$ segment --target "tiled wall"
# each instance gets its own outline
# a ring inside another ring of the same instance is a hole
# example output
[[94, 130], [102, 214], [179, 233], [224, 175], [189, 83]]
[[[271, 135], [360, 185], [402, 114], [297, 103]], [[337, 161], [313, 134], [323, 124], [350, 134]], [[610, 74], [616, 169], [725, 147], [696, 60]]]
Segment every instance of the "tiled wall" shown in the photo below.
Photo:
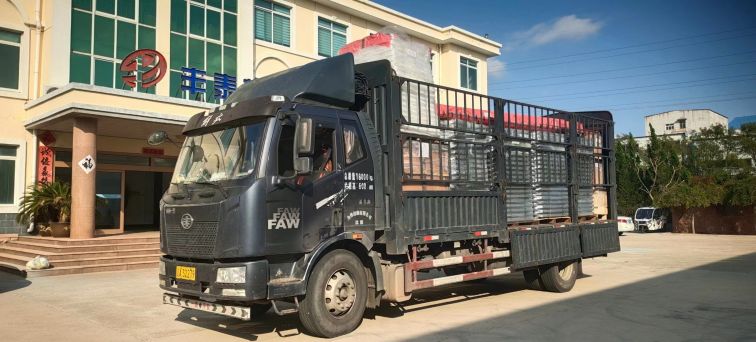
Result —
[[0, 213], [0, 234], [22, 234], [26, 232], [23, 226], [16, 223], [15, 219], [16, 213]]

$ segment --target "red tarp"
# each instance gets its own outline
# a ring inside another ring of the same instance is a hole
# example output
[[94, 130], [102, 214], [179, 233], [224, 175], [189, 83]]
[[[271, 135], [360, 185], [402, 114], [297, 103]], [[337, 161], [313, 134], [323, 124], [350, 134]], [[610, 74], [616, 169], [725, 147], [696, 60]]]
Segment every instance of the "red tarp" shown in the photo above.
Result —
[[[516, 129], [559, 131], [569, 129], [569, 121], [557, 118], [510, 113], [504, 112], [504, 127]], [[438, 117], [443, 120], [448, 120], [457, 119], [487, 125], [493, 123], [494, 119], [494, 114], [487, 110], [467, 108], [438, 104], [437, 109]], [[578, 130], [584, 129], [582, 123], [578, 123]]]
[[362, 49], [367, 47], [376, 46], [390, 47], [393, 37], [391, 34], [379, 33], [371, 34], [364, 38], [357, 40], [345, 45], [339, 49], [339, 55], [347, 53], [351, 53], [353, 54]]

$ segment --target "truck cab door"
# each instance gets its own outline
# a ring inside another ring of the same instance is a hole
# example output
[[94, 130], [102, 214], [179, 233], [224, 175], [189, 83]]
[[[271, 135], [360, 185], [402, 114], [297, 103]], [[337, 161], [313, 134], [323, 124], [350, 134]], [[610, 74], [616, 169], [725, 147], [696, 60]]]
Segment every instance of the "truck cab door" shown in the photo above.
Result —
[[368, 148], [364, 131], [359, 122], [355, 112], [341, 112], [340, 117], [341, 131], [343, 136], [344, 178], [347, 199], [344, 203], [344, 226], [346, 230], [357, 231], [361, 230], [370, 231], [375, 227], [375, 200], [374, 165]]
[[[308, 251], [317, 246], [319, 242], [343, 232], [343, 203], [345, 199], [343, 161], [343, 140], [340, 126], [335, 113], [324, 113], [327, 115], [307, 115], [306, 113], [302, 116], [312, 118], [313, 122], [313, 143], [314, 153], [312, 157], [312, 173], [297, 180], [303, 192], [302, 203], [302, 241], [304, 250]], [[325, 111], [329, 109], [318, 109]]]

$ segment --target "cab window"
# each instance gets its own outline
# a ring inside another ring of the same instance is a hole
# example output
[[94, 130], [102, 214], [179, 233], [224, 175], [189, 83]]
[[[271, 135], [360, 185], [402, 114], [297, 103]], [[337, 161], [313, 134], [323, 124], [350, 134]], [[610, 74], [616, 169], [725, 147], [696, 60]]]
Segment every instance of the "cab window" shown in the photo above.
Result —
[[347, 122], [342, 124], [343, 129], [344, 141], [344, 147], [345, 159], [346, 165], [350, 165], [364, 158], [366, 154], [365, 153], [361, 138], [358, 132], [356, 125], [352, 123]]
[[278, 148], [277, 159], [278, 175], [286, 177], [294, 175], [295, 172], [293, 162], [293, 153], [294, 145], [295, 127], [291, 125], [284, 125], [282, 128], [279, 139]]
[[313, 180], [321, 178], [334, 171], [336, 156], [334, 147], [335, 137], [335, 131], [333, 128], [325, 127], [315, 127], [313, 134], [313, 147], [314, 151], [313, 160], [313, 171], [311, 175]]

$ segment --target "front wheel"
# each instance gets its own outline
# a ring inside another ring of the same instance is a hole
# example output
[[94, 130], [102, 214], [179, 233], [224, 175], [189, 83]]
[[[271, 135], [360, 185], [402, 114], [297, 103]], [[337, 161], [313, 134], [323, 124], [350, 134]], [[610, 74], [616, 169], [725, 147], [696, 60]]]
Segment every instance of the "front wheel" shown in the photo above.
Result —
[[299, 317], [306, 331], [313, 335], [321, 337], [334, 337], [351, 332], [361, 324], [366, 305], [367, 295], [367, 281], [364, 267], [358, 257], [346, 250], [334, 250], [325, 255], [317, 264], [312, 271], [307, 287], [306, 295], [300, 306]]

